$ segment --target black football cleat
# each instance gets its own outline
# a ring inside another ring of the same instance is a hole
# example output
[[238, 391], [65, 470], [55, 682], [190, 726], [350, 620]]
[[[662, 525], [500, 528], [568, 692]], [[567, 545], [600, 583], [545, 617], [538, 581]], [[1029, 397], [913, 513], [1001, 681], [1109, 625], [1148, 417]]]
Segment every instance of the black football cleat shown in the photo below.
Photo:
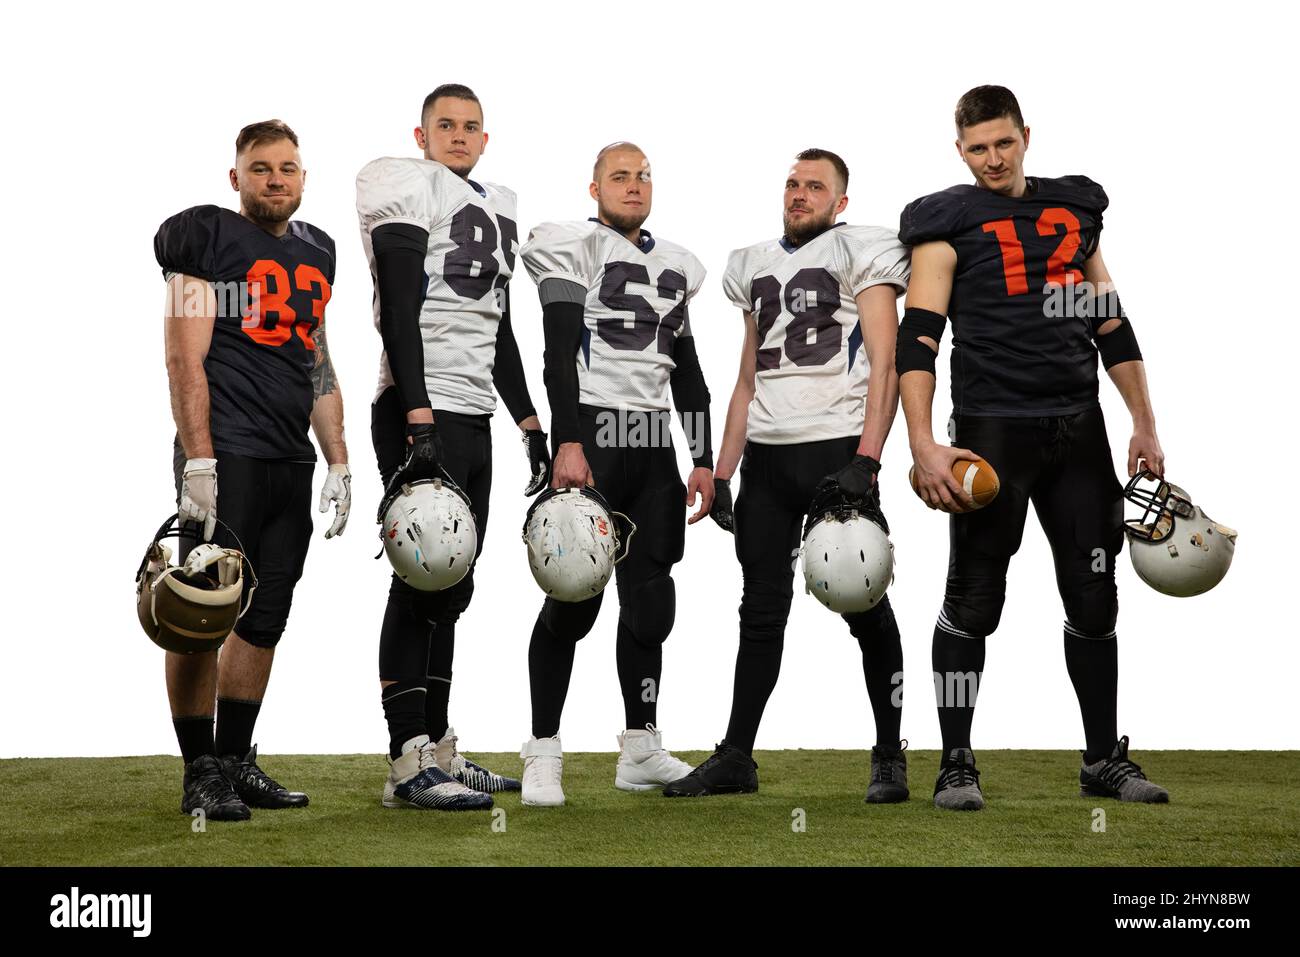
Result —
[[688, 775], [666, 785], [662, 792], [665, 797], [692, 797], [739, 793], [755, 793], [758, 789], [757, 765], [750, 756], [723, 741], [717, 747], [714, 753]]
[[910, 794], [907, 782], [907, 764], [905, 750], [908, 742], [902, 741], [897, 749], [874, 746], [872, 750], [870, 782], [865, 798], [865, 802], [875, 804], [907, 802]]
[[214, 755], [201, 755], [185, 766], [181, 810], [184, 814], [191, 814], [196, 810], [202, 810], [205, 819], [219, 821], [242, 821], [251, 818], [250, 809], [236, 793], [224, 772], [220, 761]]
[[1080, 772], [1080, 795], [1084, 797], [1107, 797], [1129, 802], [1150, 803], [1168, 803], [1169, 795], [1166, 789], [1148, 780], [1139, 766], [1128, 758], [1129, 738], [1125, 736], [1119, 739], [1110, 756], [1094, 763], [1082, 765]]
[[255, 744], [243, 759], [235, 755], [226, 755], [221, 758], [225, 772], [238, 796], [250, 807], [262, 809], [276, 809], [304, 807], [310, 802], [306, 793], [289, 791], [265, 773], [257, 764], [257, 748]]

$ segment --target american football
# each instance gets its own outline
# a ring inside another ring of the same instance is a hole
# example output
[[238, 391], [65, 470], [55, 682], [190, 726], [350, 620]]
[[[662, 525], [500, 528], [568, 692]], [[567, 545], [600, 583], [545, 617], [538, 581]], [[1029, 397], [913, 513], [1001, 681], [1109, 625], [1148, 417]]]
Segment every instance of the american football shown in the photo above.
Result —
[[[996, 472], [988, 462], [981, 458], [974, 460], [955, 460], [952, 469], [954, 479], [973, 497], [975, 510], [982, 508], [993, 502], [1000, 490], [1000, 481]], [[909, 468], [909, 482], [913, 491], [919, 493], [915, 475], [915, 467]]]

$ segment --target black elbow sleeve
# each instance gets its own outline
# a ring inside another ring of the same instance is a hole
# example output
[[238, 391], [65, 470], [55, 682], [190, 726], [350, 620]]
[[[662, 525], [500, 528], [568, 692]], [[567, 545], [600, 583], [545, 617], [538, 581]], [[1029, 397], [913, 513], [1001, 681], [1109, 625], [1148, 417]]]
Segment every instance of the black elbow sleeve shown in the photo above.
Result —
[[925, 371], [934, 376], [937, 352], [918, 340], [923, 336], [933, 339], [937, 345], [941, 340], [946, 322], [945, 317], [932, 311], [910, 307], [905, 310], [898, 332], [895, 365], [899, 377], [910, 371]]
[[551, 436], [555, 445], [581, 441], [578, 413], [579, 387], [576, 359], [581, 344], [585, 309], [581, 303], [560, 301], [554, 301], [543, 305], [543, 323], [545, 344], [543, 377], [551, 412]]
[[693, 336], [682, 336], [675, 339], [673, 355], [675, 366], [669, 379], [674, 403], [678, 412], [694, 466], [712, 469], [714, 464], [711, 436], [710, 394], [698, 358]]
[[376, 267], [376, 293], [379, 298], [381, 336], [390, 371], [405, 411], [431, 407], [426, 388], [422, 337], [419, 322], [426, 286], [424, 267], [428, 238], [427, 231], [411, 225], [394, 223], [378, 227], [371, 235]]

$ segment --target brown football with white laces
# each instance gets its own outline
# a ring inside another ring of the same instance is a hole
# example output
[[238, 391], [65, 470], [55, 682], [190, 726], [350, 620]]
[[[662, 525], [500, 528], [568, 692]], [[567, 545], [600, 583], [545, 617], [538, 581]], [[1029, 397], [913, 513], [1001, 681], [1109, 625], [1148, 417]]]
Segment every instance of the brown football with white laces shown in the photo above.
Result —
[[[982, 458], [972, 460], [959, 459], [953, 462], [952, 473], [955, 480], [974, 500], [973, 509], [984, 508], [995, 499], [1000, 489], [1000, 481], [996, 472], [988, 462]], [[915, 476], [915, 466], [909, 469], [909, 481], [914, 492], [920, 495]]]

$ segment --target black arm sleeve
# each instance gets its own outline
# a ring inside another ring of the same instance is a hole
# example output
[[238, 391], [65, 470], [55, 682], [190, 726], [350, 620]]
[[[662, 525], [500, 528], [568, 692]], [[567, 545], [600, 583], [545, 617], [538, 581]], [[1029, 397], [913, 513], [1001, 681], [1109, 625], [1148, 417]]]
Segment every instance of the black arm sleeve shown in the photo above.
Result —
[[695, 467], [714, 468], [711, 439], [710, 395], [699, 361], [693, 336], [680, 336], [674, 340], [673, 355], [675, 366], [670, 377], [671, 392], [689, 445], [689, 450]]
[[543, 304], [543, 319], [545, 346], [544, 361], [544, 380], [551, 412], [551, 437], [556, 446], [564, 442], [581, 442], [578, 414], [579, 386], [576, 359], [583, 333], [584, 305], [576, 302], [555, 301]]
[[519, 349], [512, 330], [510, 309], [509, 286], [503, 289], [504, 309], [498, 328], [493, 373], [494, 384], [516, 425], [536, 413], [529, 394]]
[[424, 266], [428, 242], [427, 230], [405, 223], [391, 223], [377, 227], [371, 235], [376, 267], [376, 290], [380, 305], [380, 331], [388, 363], [405, 412], [415, 409], [431, 407], [425, 385], [423, 343], [419, 322], [426, 282]]

